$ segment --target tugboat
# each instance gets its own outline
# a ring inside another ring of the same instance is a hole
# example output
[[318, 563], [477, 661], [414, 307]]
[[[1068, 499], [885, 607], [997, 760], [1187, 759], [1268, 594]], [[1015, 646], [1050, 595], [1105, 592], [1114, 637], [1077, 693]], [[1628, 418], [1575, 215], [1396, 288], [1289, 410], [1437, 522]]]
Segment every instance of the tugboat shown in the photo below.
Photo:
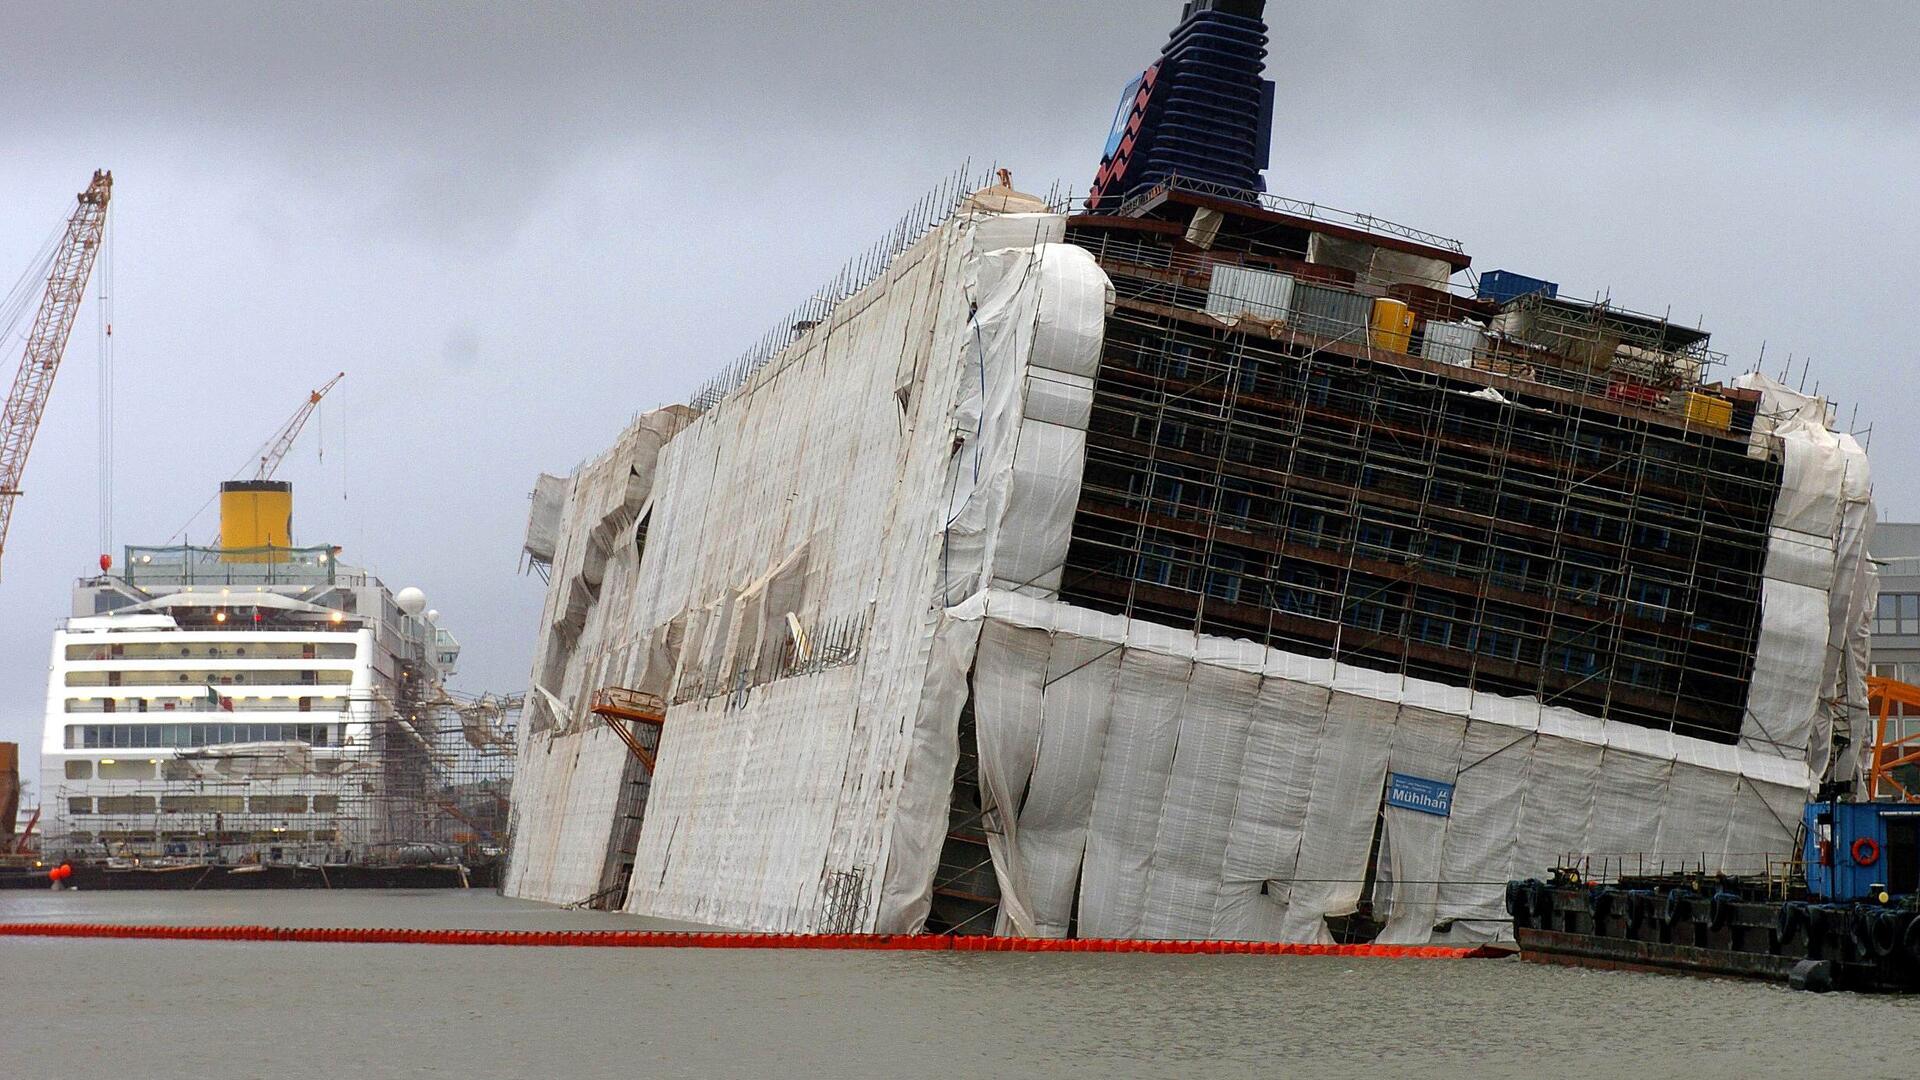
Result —
[[[1570, 859], [1541, 879], [1508, 882], [1505, 899], [1521, 954], [1527, 960], [1573, 966], [1771, 980], [1809, 991], [1912, 992], [1920, 989], [1920, 793], [1910, 793], [1890, 776], [1892, 769], [1920, 761], [1905, 740], [1885, 740], [1888, 704], [1920, 704], [1920, 688], [1871, 678], [1870, 697], [1878, 706], [1878, 726], [1864, 799], [1853, 796], [1853, 781], [1829, 782], [1804, 809], [1797, 857], [1768, 860], [1767, 873], [1743, 876], [1707, 872], [1708, 862], [1649, 872], [1592, 875], [1592, 859]], [[1893, 788], [1895, 802], [1876, 797], [1883, 788]]]

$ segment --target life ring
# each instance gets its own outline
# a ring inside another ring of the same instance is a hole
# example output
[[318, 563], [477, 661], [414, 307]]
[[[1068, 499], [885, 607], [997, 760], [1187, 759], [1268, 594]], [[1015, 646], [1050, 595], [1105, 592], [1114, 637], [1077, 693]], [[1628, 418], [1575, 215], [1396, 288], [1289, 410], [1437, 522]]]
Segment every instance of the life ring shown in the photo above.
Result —
[[1876, 841], [1868, 837], [1860, 837], [1853, 842], [1850, 849], [1852, 858], [1856, 865], [1867, 867], [1876, 864], [1880, 856], [1880, 847]]

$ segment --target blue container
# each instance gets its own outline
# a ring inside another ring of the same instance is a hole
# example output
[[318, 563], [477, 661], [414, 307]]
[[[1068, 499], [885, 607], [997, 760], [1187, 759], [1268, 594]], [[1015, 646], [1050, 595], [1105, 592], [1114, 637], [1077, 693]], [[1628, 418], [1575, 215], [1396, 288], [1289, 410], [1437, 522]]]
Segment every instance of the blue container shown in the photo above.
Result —
[[1479, 298], [1493, 301], [1503, 305], [1519, 298], [1537, 293], [1543, 293], [1549, 298], [1557, 298], [1558, 284], [1504, 270], [1493, 270], [1480, 276], [1477, 294]]
[[1911, 895], [1920, 891], [1920, 805], [1908, 803], [1815, 803], [1804, 807], [1805, 843], [1803, 854], [1810, 893], [1816, 898], [1833, 901], [1848, 901], [1868, 898], [1877, 884], [1895, 895]]

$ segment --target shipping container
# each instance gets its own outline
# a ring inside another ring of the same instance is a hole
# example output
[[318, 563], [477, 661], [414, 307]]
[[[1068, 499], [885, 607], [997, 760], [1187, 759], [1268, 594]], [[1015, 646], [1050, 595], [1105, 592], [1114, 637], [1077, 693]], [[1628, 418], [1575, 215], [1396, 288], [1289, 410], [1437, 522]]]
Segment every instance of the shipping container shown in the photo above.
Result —
[[1471, 367], [1476, 353], [1484, 349], [1486, 337], [1483, 327], [1463, 322], [1440, 322], [1430, 321], [1425, 324], [1424, 337], [1421, 355], [1425, 358], [1454, 366]]
[[1543, 293], [1549, 298], [1557, 298], [1558, 284], [1540, 279], [1503, 270], [1493, 270], [1480, 276], [1477, 294], [1480, 298], [1503, 304], [1528, 295]]
[[1288, 317], [1295, 288], [1294, 279], [1288, 275], [1227, 265], [1216, 265], [1213, 270], [1205, 311], [1229, 324], [1246, 316], [1270, 322], [1284, 322]]
[[1373, 299], [1350, 292], [1301, 283], [1296, 285], [1292, 298], [1292, 322], [1300, 331], [1329, 339], [1344, 340], [1357, 344], [1363, 343], [1372, 317]]

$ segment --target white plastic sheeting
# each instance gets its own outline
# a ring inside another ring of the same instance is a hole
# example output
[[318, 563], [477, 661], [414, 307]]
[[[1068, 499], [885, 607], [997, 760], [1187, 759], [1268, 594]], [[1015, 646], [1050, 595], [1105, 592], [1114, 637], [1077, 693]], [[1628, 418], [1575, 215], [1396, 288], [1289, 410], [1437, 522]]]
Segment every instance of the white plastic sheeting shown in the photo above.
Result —
[[[987, 213], [978, 201], [895, 260], [884, 273], [667, 443], [634, 516], [647, 519], [646, 550], [594, 524], [594, 514], [568, 513], [556, 561], [551, 614], [534, 680], [575, 711], [595, 686], [622, 685], [662, 693], [670, 701], [626, 906], [636, 912], [770, 930], [912, 929], [924, 921], [946, 823], [975, 625], [945, 626], [944, 604], [994, 584], [1047, 596], [1057, 585], [1084, 466], [1085, 429], [1112, 286], [1087, 252], [1061, 243], [1065, 219], [1053, 213]], [[563, 584], [571, 544], [608, 550], [596, 592]], [[598, 881], [605, 855], [582, 847], [555, 861], [582, 865], [554, 880]], [[846, 639], [847, 626], [860, 629], [852, 645], [829, 657], [812, 643]], [[530, 869], [508, 880], [526, 896], [535, 857], [514, 856]], [[623, 607], [595, 630], [618, 589]], [[538, 779], [527, 781], [532, 801], [548, 804]]]
[[[1868, 461], [1864, 450], [1852, 436], [1829, 429], [1830, 408], [1826, 400], [1796, 392], [1761, 373], [1746, 373], [1733, 384], [1762, 394], [1756, 425], [1757, 437], [1776, 447], [1783, 466], [1782, 486], [1771, 521], [1753, 685], [1741, 734], [1743, 744], [1809, 762], [1816, 776], [1827, 770], [1835, 725], [1850, 736], [1853, 747], [1864, 751], [1866, 649], [1876, 591], [1867, 549], [1874, 517]], [[1861, 776], [1862, 758], [1831, 770], [1841, 778]]]
[[692, 411], [676, 405], [637, 417], [610, 449], [558, 484], [542, 476], [530, 513], [529, 537], [550, 526], [554, 531], [548, 590], [527, 704], [520, 730], [513, 795], [512, 846], [504, 887], [507, 894], [561, 904], [582, 901], [600, 891], [623, 771], [630, 757], [623, 744], [587, 714], [588, 699], [609, 665], [625, 653], [624, 626], [633, 605], [633, 575], [638, 557], [635, 528], [651, 493], [660, 448], [692, 419]]
[[1804, 762], [1597, 719], [1530, 700], [1475, 693], [1080, 609], [1051, 600], [991, 589], [950, 610], [951, 626], [980, 623], [973, 678], [983, 784], [999, 809], [997, 835], [990, 835], [1003, 891], [1003, 931], [1061, 937], [1077, 906], [1081, 936], [1329, 940], [1325, 918], [1354, 911], [1362, 895], [1388, 771], [1456, 785], [1450, 817], [1387, 807], [1373, 901], [1389, 941], [1485, 940], [1501, 933], [1503, 882], [1540, 873], [1568, 853], [1699, 860], [1738, 871], [1789, 849], [1810, 776]]

